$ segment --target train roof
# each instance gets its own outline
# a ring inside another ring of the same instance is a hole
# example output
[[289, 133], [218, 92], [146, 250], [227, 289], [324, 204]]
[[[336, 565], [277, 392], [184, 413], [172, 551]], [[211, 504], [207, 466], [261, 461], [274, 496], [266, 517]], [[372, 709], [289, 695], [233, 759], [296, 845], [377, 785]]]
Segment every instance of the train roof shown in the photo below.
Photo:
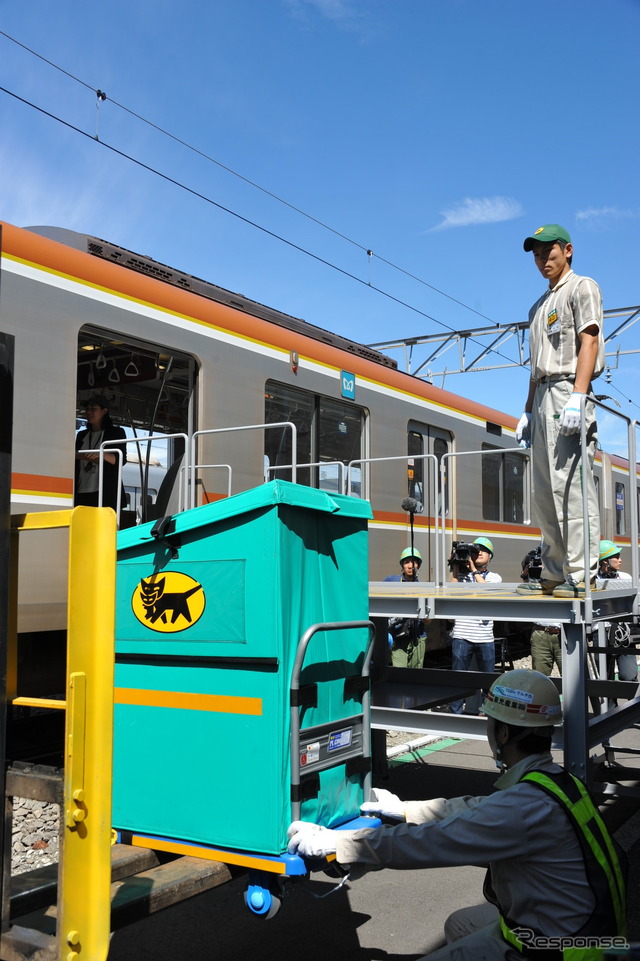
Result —
[[25, 227], [25, 229], [44, 237], [154, 278], [163, 282], [276, 324], [391, 369], [397, 369], [398, 365], [396, 360], [376, 350], [305, 321], [259, 303], [249, 298], [163, 264], [147, 256], [138, 254], [99, 238], [64, 228], [42, 225]]

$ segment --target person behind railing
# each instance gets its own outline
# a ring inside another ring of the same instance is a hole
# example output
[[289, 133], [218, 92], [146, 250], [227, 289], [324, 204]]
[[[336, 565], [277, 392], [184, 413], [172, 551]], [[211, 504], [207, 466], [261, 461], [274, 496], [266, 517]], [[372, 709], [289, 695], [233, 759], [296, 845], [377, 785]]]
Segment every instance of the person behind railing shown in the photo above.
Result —
[[[560, 675], [562, 674], [562, 626], [560, 622], [547, 619], [539, 619], [534, 621], [530, 641], [532, 668], [546, 676], [551, 675], [555, 665]], [[526, 583], [530, 578], [539, 578], [541, 571], [541, 550], [539, 546], [526, 554], [522, 561], [522, 568], [521, 579]]]
[[[573, 248], [568, 232], [558, 224], [546, 224], [524, 239], [524, 251], [532, 251], [537, 268], [550, 286], [529, 311], [529, 337], [531, 376], [525, 410], [516, 428], [516, 441], [523, 447], [531, 446], [535, 513], [543, 534], [542, 577], [516, 587], [517, 594], [536, 595], [552, 594], [562, 598], [585, 597], [586, 577], [594, 590], [598, 563], [599, 513], [593, 473], [593, 464], [597, 442], [597, 431], [594, 406], [589, 399], [592, 381], [604, 368], [603, 309], [600, 289], [593, 279], [575, 274], [572, 269]], [[584, 543], [583, 496], [587, 497], [589, 544]], [[586, 430], [586, 453], [583, 461], [581, 447], [581, 424], [584, 417]]]
[[[76, 434], [75, 447], [76, 451], [74, 497], [74, 506], [99, 506], [99, 465], [100, 455], [97, 451], [103, 441], [124, 440], [126, 436], [123, 428], [114, 425], [109, 414], [109, 401], [102, 395], [94, 395], [86, 402], [85, 409], [87, 427]], [[109, 506], [115, 511], [117, 507], [118, 479], [120, 474], [118, 453], [107, 447], [104, 452], [102, 506]], [[121, 465], [127, 461], [126, 444], [121, 447], [122, 454]], [[121, 503], [124, 504], [124, 489], [121, 483]]]
[[[638, 681], [636, 648], [631, 646], [631, 634], [629, 621], [604, 622], [609, 647], [615, 648], [615, 654], [607, 654], [608, 678], [629, 681]], [[620, 547], [610, 540], [602, 540], [600, 544], [598, 586], [601, 590], [616, 586], [629, 588], [633, 585], [631, 575], [621, 570], [622, 564]]]
[[[396, 667], [423, 668], [426, 646], [426, 635], [425, 626], [428, 621], [418, 618], [393, 617], [388, 621], [388, 632], [391, 666]], [[402, 573], [387, 576], [384, 581], [403, 582], [413, 582], [418, 581], [418, 572], [422, 563], [422, 557], [420, 551], [414, 547], [407, 547], [402, 551], [399, 561]]]
[[[298, 820], [289, 825], [289, 852], [310, 859], [332, 855], [354, 881], [364, 870], [433, 868], [474, 865], [485, 865], [484, 903], [455, 911], [445, 922], [446, 945], [427, 956], [430, 961], [501, 961], [567, 959], [586, 961], [602, 957], [600, 946], [624, 946], [626, 933], [625, 867], [585, 784], [554, 762], [551, 753], [553, 727], [563, 720], [559, 694], [552, 680], [534, 671], [519, 669], [505, 673], [494, 681], [484, 703], [489, 747], [500, 772], [493, 794], [406, 802], [383, 788], [373, 788], [373, 799], [360, 806], [363, 813], [402, 822], [357, 830], [337, 830]], [[597, 944], [593, 949], [585, 947], [586, 942]]]
[[[477, 669], [484, 672], [493, 672], [495, 668], [495, 646], [493, 621], [474, 617], [459, 617], [455, 619], [452, 633], [452, 669], [456, 671], [470, 671], [473, 660]], [[486, 583], [498, 583], [502, 581], [501, 575], [487, 569], [494, 554], [491, 539], [484, 537], [477, 537], [471, 545], [455, 543], [449, 562], [451, 573], [450, 580], [462, 583], [468, 582], [480, 586]], [[479, 714], [481, 694], [479, 690], [467, 701], [465, 713]], [[450, 703], [450, 712], [459, 714], [463, 713], [464, 699], [458, 699]]]

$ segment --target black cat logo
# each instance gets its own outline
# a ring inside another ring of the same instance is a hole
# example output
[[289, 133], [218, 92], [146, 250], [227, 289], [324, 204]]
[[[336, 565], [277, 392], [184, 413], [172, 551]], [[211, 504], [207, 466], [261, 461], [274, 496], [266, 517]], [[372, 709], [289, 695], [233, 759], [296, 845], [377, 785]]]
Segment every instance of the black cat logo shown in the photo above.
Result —
[[205, 601], [202, 585], [189, 576], [178, 572], [166, 572], [162, 575], [154, 574], [140, 580], [132, 599], [133, 612], [139, 621], [154, 630], [164, 632], [173, 632], [187, 629], [199, 619], [204, 609]]

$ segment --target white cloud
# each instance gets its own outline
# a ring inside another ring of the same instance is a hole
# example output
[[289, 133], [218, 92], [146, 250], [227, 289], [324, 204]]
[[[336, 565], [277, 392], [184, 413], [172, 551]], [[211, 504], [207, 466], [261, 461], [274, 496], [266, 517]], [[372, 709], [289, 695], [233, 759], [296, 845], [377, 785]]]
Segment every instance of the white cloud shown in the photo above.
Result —
[[485, 198], [467, 198], [453, 206], [442, 211], [443, 221], [430, 230], [442, 230], [457, 227], [489, 223], [495, 223], [514, 219], [522, 215], [524, 211], [521, 205], [511, 198], [498, 196]]
[[367, 42], [377, 35], [379, 29], [369, 7], [364, 5], [358, 6], [357, 0], [282, 0], [294, 17], [303, 22], [310, 23], [318, 16], [332, 22], [335, 26], [356, 36], [359, 42]]
[[0, 208], [3, 219], [18, 226], [50, 225], [115, 238], [125, 236], [144, 214], [146, 191], [140, 185], [144, 178], [132, 176], [130, 167], [93, 143], [81, 144], [69, 160], [58, 140], [51, 139], [48, 150], [39, 150], [35, 144], [23, 143], [13, 135], [9, 135], [0, 148]]
[[576, 219], [580, 221], [595, 222], [601, 223], [602, 221], [609, 220], [634, 219], [640, 217], [640, 210], [628, 209], [623, 209], [612, 206], [606, 206], [599, 208], [587, 208], [576, 213]]
[[350, 0], [286, 0], [287, 5], [295, 13], [303, 13], [311, 9], [316, 11], [329, 19], [336, 21], [343, 21], [352, 17], [353, 13], [353, 6]]

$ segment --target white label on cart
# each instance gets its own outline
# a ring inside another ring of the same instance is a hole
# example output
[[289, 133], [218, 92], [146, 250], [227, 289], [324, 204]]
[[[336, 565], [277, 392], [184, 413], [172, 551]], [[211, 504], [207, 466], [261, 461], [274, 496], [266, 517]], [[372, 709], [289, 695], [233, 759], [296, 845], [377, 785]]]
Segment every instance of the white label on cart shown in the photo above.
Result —
[[320, 742], [315, 742], [315, 743], [307, 745], [306, 754], [302, 754], [301, 760], [302, 764], [310, 764], [318, 761], [320, 756]]
[[351, 745], [352, 737], [352, 728], [337, 732], [333, 732], [329, 735], [328, 750], [330, 752], [347, 748]]

